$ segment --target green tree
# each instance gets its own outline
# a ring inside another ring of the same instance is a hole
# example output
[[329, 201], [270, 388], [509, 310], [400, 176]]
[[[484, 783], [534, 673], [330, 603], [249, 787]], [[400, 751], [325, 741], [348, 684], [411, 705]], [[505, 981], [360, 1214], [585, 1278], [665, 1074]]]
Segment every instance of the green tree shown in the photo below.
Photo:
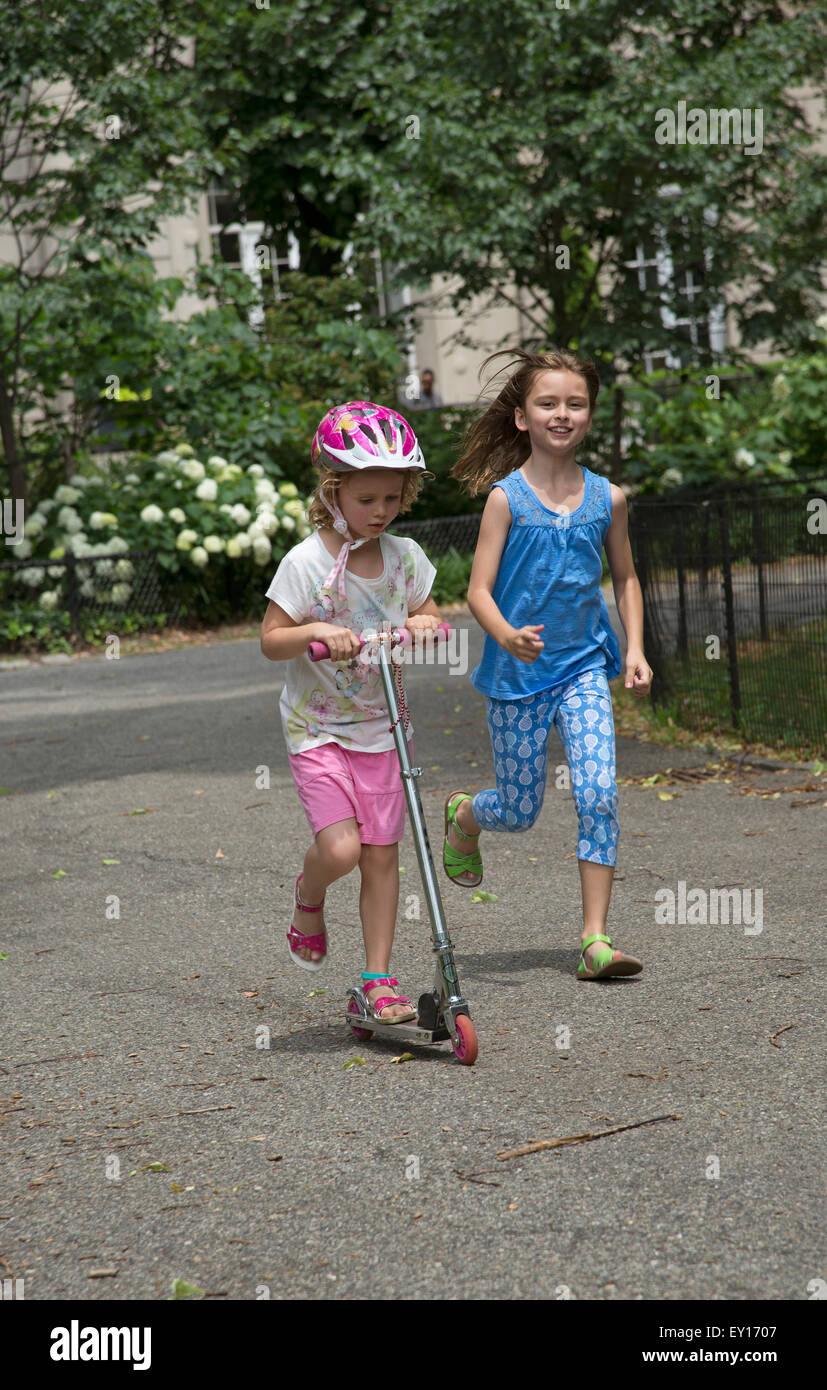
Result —
[[[824, 74], [824, 11], [810, 2], [789, 9], [769, 0], [643, 0], [631, 7], [622, 0], [513, 0], [506, 11], [496, 0], [424, 0], [413, 8], [368, 0], [272, 0], [269, 10], [247, 10], [198, 30], [198, 63], [220, 84], [221, 122], [212, 126], [217, 144], [250, 212], [331, 254], [347, 240], [365, 257], [378, 247], [399, 284], [429, 285], [435, 275], [451, 276], [450, 302], [465, 309], [477, 295], [487, 304], [520, 303], [524, 346], [557, 342], [595, 354], [613, 369], [641, 370], [644, 351], [668, 351], [685, 364], [709, 360], [711, 344], [669, 321], [687, 317], [686, 271], [693, 274], [692, 316], [700, 323], [726, 298], [745, 347], [768, 341], [779, 351], [812, 350], [823, 254], [825, 158], [817, 154], [797, 93]], [[658, 143], [664, 110], [677, 111], [681, 100], [702, 110], [762, 112], [761, 152], [748, 154], [744, 144]], [[649, 266], [644, 287], [629, 265], [642, 246], [647, 260], [670, 254], [677, 273], [664, 280]], [[241, 74], [232, 69], [232, 53], [240, 53]]]
[[[193, 7], [184, 0], [145, 0], [139, 7], [127, 0], [65, 0], [57, 11], [30, 2], [6, 9], [0, 67], [0, 222], [6, 249], [0, 272], [0, 437], [12, 495], [25, 499], [27, 490], [25, 442], [27, 417], [51, 417], [57, 383], [71, 391], [75, 336], [87, 312], [98, 321], [110, 295], [96, 267], [115, 258], [128, 259], [151, 243], [163, 216], [182, 209], [213, 166], [193, 100], [197, 78], [188, 56], [186, 39], [194, 22]], [[62, 320], [65, 337], [51, 336], [53, 358], [41, 371], [30, 350], [32, 339], [47, 340]]]

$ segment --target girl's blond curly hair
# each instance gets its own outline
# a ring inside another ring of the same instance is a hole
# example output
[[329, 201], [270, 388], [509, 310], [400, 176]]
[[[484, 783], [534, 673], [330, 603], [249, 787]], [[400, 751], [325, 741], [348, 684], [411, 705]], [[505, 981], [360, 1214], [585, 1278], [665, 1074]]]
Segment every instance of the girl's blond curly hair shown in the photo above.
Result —
[[[319, 481], [307, 511], [308, 519], [311, 525], [318, 529], [332, 526], [333, 518], [323, 501], [325, 497], [333, 506], [340, 506], [339, 492], [343, 478], [356, 475], [356, 471], [338, 471], [321, 464]], [[382, 468], [381, 471], [399, 472], [403, 474], [403, 487], [399, 514], [407, 512], [420, 493], [425, 478], [434, 476], [426, 471], [403, 469], [398, 470]], [[376, 470], [358, 470], [358, 473], [377, 471]]]

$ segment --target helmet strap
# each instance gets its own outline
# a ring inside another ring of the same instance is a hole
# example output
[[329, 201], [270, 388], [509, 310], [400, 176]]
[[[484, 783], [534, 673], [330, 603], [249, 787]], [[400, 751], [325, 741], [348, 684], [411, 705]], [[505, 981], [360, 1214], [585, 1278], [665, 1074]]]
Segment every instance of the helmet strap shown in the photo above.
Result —
[[339, 596], [344, 600], [346, 596], [345, 585], [345, 571], [350, 551], [357, 548], [372, 537], [363, 537], [355, 541], [350, 535], [347, 522], [338, 505], [330, 503], [324, 495], [324, 491], [320, 489], [321, 500], [333, 518], [333, 528], [344, 537], [344, 543], [340, 550], [333, 568], [325, 581], [324, 587], [329, 590], [337, 583]]

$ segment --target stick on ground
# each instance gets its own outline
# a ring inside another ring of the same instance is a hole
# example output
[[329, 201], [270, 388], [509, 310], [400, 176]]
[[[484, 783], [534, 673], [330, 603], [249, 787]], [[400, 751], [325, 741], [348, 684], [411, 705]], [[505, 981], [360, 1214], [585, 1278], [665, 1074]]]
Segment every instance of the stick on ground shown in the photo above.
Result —
[[666, 1114], [641, 1121], [614, 1127], [601, 1131], [572, 1135], [546, 1140], [538, 1140], [516, 1149], [500, 1152], [495, 1156], [500, 1160], [512, 1159], [531, 1153], [577, 1143], [592, 1141], [620, 1132], [667, 1120], [679, 1120], [682, 1116], [675, 1114]]

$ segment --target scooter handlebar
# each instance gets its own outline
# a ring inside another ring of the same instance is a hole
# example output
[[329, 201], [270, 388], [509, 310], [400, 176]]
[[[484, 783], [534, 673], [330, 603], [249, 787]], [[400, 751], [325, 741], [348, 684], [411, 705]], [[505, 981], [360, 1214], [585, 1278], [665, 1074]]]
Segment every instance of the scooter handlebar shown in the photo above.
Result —
[[[327, 644], [321, 641], [314, 641], [308, 644], [307, 653], [310, 660], [314, 662], [331, 658]], [[404, 646], [410, 645], [413, 639], [411, 631], [405, 627], [394, 630], [398, 637], [398, 643]], [[441, 622], [435, 632], [442, 634], [446, 640], [450, 634], [452, 628], [447, 622]], [[360, 647], [364, 647], [366, 639], [360, 634]]]

